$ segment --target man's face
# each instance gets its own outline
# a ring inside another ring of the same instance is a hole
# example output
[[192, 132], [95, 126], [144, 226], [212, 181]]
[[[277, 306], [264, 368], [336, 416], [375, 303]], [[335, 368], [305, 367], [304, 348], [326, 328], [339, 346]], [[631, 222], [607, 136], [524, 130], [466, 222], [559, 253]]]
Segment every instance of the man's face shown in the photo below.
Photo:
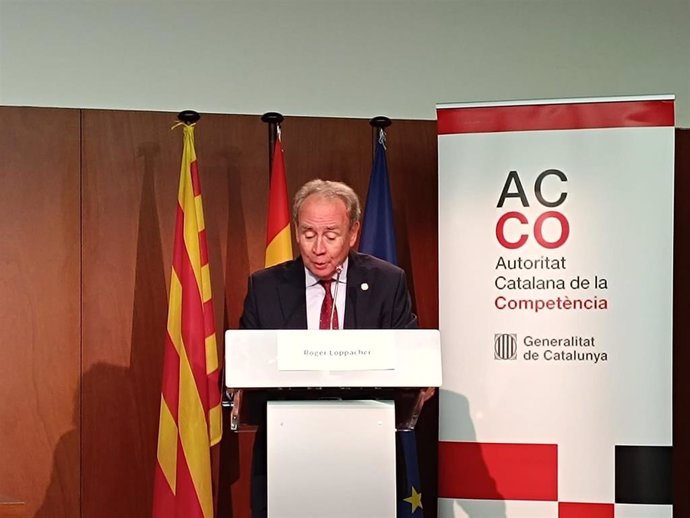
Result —
[[325, 198], [318, 195], [311, 195], [305, 199], [299, 211], [296, 232], [297, 241], [303, 261], [308, 270], [321, 279], [329, 279], [333, 277], [337, 266], [341, 265], [347, 256], [350, 249], [356, 242], [360, 224], [356, 221], [351, 228], [344, 201], [338, 198]]

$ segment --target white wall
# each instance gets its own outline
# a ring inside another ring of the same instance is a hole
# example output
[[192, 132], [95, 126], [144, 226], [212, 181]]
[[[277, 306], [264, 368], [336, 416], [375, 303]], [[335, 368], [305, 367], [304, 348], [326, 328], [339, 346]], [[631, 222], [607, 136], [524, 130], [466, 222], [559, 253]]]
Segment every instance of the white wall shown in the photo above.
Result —
[[276, 110], [285, 114], [366, 117], [382, 113], [394, 118], [435, 119], [434, 103], [524, 98], [627, 95], [654, 93], [676, 93], [678, 126], [690, 128], [690, 0], [347, 0], [155, 1], [0, 1], [0, 105], [83, 107], [176, 111], [188, 107], [202, 112], [255, 113]]

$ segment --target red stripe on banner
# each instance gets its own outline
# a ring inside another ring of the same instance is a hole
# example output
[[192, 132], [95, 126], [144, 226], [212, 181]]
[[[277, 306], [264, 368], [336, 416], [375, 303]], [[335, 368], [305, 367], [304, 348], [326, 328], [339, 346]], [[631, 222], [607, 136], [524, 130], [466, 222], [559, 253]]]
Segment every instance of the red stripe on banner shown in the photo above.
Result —
[[175, 497], [158, 463], [156, 463], [154, 478], [154, 498], [156, 503], [153, 507], [153, 518], [169, 518], [175, 516]]
[[193, 193], [195, 197], [201, 195], [200, 177], [198, 170], [197, 161], [193, 161], [190, 165], [190, 172], [192, 183], [193, 189]]
[[178, 455], [177, 468], [176, 491], [176, 514], [173, 516], [188, 518], [204, 518], [203, 511], [201, 505], [185, 455], [182, 446], [178, 440]]
[[457, 442], [439, 442], [439, 497], [449, 498], [556, 501], [558, 496], [557, 479], [557, 445], [545, 444], [516, 444]]
[[558, 518], [614, 518], [614, 504], [588, 503], [573, 503], [559, 502], [558, 513]]
[[180, 359], [176, 349], [167, 332], [164, 347], [164, 364], [166, 368], [163, 373], [162, 387], [161, 391], [173, 418], [176, 423], [178, 419], [179, 401], [179, 369]]
[[183, 256], [182, 269], [178, 274], [182, 288], [181, 331], [185, 349], [191, 366], [200, 400], [203, 404], [205, 412], [208, 412], [208, 388], [206, 376], [205, 331], [205, 321], [203, 313], [203, 307], [199, 287], [189, 258], [187, 249], [185, 247]]
[[437, 110], [438, 128], [438, 135], [452, 134], [521, 131], [637, 127], [657, 127], [674, 126], [674, 102], [670, 100], [656, 100], [652, 101], [630, 101], [558, 104], [441, 108]]

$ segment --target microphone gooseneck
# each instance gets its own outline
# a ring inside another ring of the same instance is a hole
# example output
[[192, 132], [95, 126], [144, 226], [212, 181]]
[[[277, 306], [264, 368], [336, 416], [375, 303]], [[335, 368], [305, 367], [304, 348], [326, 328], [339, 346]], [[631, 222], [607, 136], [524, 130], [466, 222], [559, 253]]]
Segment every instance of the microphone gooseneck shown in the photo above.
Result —
[[333, 296], [333, 303], [331, 308], [331, 312], [329, 320], [329, 329], [333, 330], [333, 323], [334, 317], [337, 301], [337, 297], [340, 277], [343, 269], [341, 265], [338, 265], [335, 270], [336, 271], [335, 286]]

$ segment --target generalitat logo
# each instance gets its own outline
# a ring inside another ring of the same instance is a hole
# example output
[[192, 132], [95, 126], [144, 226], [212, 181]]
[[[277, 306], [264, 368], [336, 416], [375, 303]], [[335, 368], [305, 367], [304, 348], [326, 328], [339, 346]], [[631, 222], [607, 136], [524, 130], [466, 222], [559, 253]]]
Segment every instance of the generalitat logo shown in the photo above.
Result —
[[517, 359], [517, 335], [515, 334], [502, 333], [502, 334], [494, 334], [494, 359], [501, 360], [513, 360]]

